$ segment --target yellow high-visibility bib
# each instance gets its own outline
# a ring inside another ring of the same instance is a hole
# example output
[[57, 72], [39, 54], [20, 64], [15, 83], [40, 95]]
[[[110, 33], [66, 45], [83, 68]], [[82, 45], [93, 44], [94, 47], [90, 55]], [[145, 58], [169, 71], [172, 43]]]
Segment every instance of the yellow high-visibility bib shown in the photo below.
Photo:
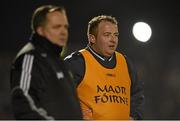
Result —
[[[115, 52], [116, 58], [116, 66], [112, 69], [103, 67], [93, 56], [90, 52], [84, 49], [80, 50], [85, 60], [85, 74], [83, 79], [77, 88], [78, 95], [80, 99], [81, 104], [84, 117], [84, 119], [104, 120], [111, 119], [129, 119], [130, 117], [130, 93], [131, 81], [129, 76], [127, 64], [125, 59], [123, 55], [117, 52]], [[90, 117], [92, 118], [87, 118]]]

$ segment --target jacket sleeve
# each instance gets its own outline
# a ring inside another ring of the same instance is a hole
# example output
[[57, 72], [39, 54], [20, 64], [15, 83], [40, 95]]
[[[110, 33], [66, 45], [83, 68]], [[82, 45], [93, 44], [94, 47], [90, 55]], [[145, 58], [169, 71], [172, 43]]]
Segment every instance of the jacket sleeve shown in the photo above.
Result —
[[143, 89], [144, 84], [143, 81], [139, 80], [138, 79], [136, 70], [133, 66], [132, 62], [126, 57], [125, 57], [127, 62], [129, 73], [131, 80], [131, 102], [130, 106], [131, 104], [130, 111], [130, 116], [134, 118], [132, 119], [143, 119], [144, 103], [144, 87]]
[[30, 54], [26, 54], [21, 56], [17, 59], [16, 60], [14, 64], [12, 64], [11, 71], [11, 101], [15, 118], [16, 119], [53, 119], [53, 117], [49, 116], [48, 115], [46, 110], [45, 110], [40, 102], [40, 98], [39, 91], [40, 93], [39, 83], [42, 79], [38, 70], [38, 66], [36, 62], [35, 63], [35, 59], [34, 55]]

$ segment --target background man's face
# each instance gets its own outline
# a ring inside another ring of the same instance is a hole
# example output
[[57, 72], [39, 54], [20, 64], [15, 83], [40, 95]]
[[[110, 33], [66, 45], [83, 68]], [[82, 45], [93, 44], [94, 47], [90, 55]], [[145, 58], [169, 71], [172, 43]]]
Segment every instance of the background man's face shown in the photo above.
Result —
[[67, 17], [65, 13], [66, 12], [53, 11], [55, 12], [48, 13], [46, 17], [47, 20], [46, 21], [44, 25], [42, 26], [41, 27], [41, 33], [42, 33], [41, 35], [45, 37], [53, 43], [60, 46], [65, 46], [67, 42], [68, 36], [68, 22]]

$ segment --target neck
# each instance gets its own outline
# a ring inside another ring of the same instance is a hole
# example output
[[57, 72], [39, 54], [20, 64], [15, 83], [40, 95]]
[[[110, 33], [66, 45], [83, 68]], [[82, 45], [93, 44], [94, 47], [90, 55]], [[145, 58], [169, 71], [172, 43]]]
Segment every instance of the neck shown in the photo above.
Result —
[[109, 62], [113, 57], [113, 55], [107, 56], [104, 55], [98, 52], [93, 46], [89, 45], [88, 46], [89, 50], [97, 57], [104, 61], [108, 60]]

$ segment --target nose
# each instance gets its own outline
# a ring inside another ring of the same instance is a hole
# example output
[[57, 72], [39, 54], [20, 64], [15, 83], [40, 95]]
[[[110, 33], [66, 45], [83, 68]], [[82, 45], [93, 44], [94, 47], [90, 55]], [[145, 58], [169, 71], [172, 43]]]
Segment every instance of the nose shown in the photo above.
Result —
[[119, 38], [115, 35], [111, 35], [111, 39], [110, 39], [112, 43], [116, 43], [118, 39]]
[[66, 27], [62, 27], [60, 30], [60, 34], [63, 35], [67, 35], [68, 33], [68, 31]]

